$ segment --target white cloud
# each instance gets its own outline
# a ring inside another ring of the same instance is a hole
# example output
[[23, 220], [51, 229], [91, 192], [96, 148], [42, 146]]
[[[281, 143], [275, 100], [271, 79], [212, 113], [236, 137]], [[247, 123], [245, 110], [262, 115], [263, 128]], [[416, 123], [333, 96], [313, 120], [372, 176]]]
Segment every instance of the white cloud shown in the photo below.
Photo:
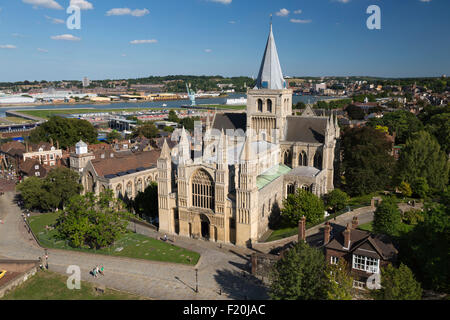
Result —
[[346, 4], [347, 3], [348, 3], [352, 0], [333, 0], [335, 1]]
[[52, 36], [51, 39], [56, 40], [73, 41], [79, 41], [82, 39], [74, 36], [70, 34], [62, 34], [64, 35]]
[[301, 14], [302, 12], [302, 11], [300, 8], [299, 10], [295, 10], [294, 13], [295, 14]]
[[295, 19], [294, 19], [291, 19], [290, 22], [294, 23], [307, 24], [312, 22], [312, 20]]
[[64, 24], [65, 22], [64, 20], [50, 17], [49, 16], [45, 16], [46, 19], [50, 21], [54, 24]]
[[431, 0], [419, 0], [422, 2], [426, 2], [427, 3], [433, 1]]
[[48, 53], [49, 51], [45, 49], [39, 48], [37, 48], [37, 51], [44, 53]]
[[90, 10], [94, 8], [92, 4], [92, 3], [89, 2], [85, 0], [71, 0], [70, 3], [71, 6], [77, 6], [82, 10]]
[[236, 21], [229, 21], [229, 24], [236, 24]]
[[281, 16], [284, 17], [289, 15], [290, 11], [284, 8], [280, 9], [280, 11], [276, 13], [277, 16]]
[[125, 54], [120, 55], [123, 57], [124, 57], [128, 56]]
[[41, 7], [51, 9], [62, 10], [63, 8], [59, 3], [54, 0], [22, 0], [22, 2], [33, 5], [34, 8]]
[[149, 39], [151, 40], [134, 40], [129, 43], [131, 44], [142, 44], [157, 43], [158, 41], [154, 39]]
[[25, 38], [25, 35], [23, 35], [19, 33], [12, 33], [11, 36], [18, 38]]
[[210, 2], [214, 2], [218, 3], [225, 4], [227, 5], [232, 3], [232, 0], [209, 0]]
[[146, 8], [142, 9], [138, 9], [132, 10], [129, 8], [113, 8], [106, 13], [107, 16], [116, 16], [129, 15], [137, 17], [141, 17], [146, 15], [150, 13], [151, 12], [147, 9]]
[[207, 53], [211, 53], [212, 51], [212, 49], [205, 49], [204, 51]]
[[18, 48], [14, 45], [9, 44], [5, 45], [0, 45], [0, 49], [14, 49]]

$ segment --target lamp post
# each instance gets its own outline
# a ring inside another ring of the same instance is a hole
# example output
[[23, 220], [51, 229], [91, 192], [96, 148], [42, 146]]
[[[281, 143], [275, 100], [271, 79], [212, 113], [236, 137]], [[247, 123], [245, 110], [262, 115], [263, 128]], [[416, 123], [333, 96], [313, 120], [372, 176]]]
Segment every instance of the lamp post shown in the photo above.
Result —
[[198, 286], [198, 269], [197, 268], [195, 269], [196, 273], [196, 293], [200, 292], [199, 291]]

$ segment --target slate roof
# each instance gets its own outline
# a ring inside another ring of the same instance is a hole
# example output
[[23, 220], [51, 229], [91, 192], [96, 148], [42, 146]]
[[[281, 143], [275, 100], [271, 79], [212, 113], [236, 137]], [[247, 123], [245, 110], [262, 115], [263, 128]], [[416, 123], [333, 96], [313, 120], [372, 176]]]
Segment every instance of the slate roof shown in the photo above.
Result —
[[293, 142], [320, 143], [324, 143], [325, 139], [325, 134], [328, 118], [302, 117], [287, 117], [286, 137], [285, 141]]
[[212, 127], [214, 129], [222, 130], [222, 128], [225, 132], [227, 129], [232, 129], [234, 130], [241, 129], [245, 132], [246, 131], [247, 121], [247, 115], [244, 113], [225, 113], [221, 114], [216, 114], [214, 120]]
[[160, 156], [161, 150], [154, 150], [146, 152], [132, 154], [120, 155], [117, 152], [113, 158], [97, 159], [91, 161], [92, 164], [99, 177], [104, 177], [108, 176], [110, 179], [113, 175], [117, 175], [120, 173], [123, 175], [130, 174], [127, 172], [137, 172], [137, 169], [148, 169], [156, 167], [157, 161]]

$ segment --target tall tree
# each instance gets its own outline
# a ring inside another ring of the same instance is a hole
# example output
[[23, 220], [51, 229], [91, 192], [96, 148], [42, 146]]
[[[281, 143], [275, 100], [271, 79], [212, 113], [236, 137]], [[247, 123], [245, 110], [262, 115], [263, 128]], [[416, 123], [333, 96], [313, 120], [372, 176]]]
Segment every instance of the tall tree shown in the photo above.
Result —
[[380, 233], [395, 236], [397, 235], [402, 221], [402, 217], [401, 212], [398, 207], [394, 199], [390, 198], [385, 198], [377, 208], [374, 214], [373, 229], [375, 233]]
[[353, 296], [353, 278], [350, 273], [346, 264], [345, 260], [341, 259], [337, 264], [330, 264], [326, 269], [325, 274], [329, 282], [327, 293], [328, 300], [352, 300]]
[[144, 216], [152, 218], [156, 218], [158, 215], [158, 186], [156, 182], [152, 182], [145, 190], [144, 192], [139, 192], [137, 196], [135, 197], [133, 205], [136, 213], [140, 215], [140, 216]]
[[296, 226], [301, 218], [305, 216], [308, 222], [313, 223], [318, 223], [323, 219], [324, 215], [324, 206], [323, 202], [320, 198], [308, 191], [298, 188], [295, 194], [290, 194], [287, 199], [283, 201], [283, 208], [281, 212], [281, 216], [283, 220], [285, 225], [290, 226]]
[[392, 142], [389, 141], [384, 133], [371, 127], [362, 127], [362, 128], [345, 129], [342, 142], [343, 154], [343, 161], [342, 166], [344, 178], [343, 188], [351, 195], [361, 195], [366, 194], [385, 189], [390, 183], [395, 161], [391, 154], [392, 150]]
[[405, 147], [402, 149], [398, 163], [397, 172], [397, 181], [405, 181], [409, 183], [413, 186], [413, 192], [415, 183], [418, 178], [424, 178], [427, 184], [431, 187], [433, 192], [438, 192], [443, 191], [448, 182], [448, 170], [449, 172], [448, 158], [445, 153], [441, 151], [439, 144], [435, 138], [427, 132], [420, 131], [407, 140]]
[[313, 248], [303, 242], [297, 244], [291, 249], [285, 251], [283, 257], [274, 266], [271, 273], [271, 280], [270, 295], [273, 300], [319, 300], [327, 298], [327, 289], [329, 282], [325, 273], [326, 267], [326, 263], [322, 252], [317, 249]]
[[158, 134], [159, 131], [155, 124], [151, 122], [146, 122], [146, 123], [134, 129], [132, 135], [134, 137], [143, 136], [148, 139], [155, 138]]
[[109, 246], [123, 234], [126, 232], [128, 223], [129, 213], [121, 209], [122, 205], [120, 201], [114, 198], [112, 190], [108, 190], [97, 196], [91, 193], [81, 196], [76, 196], [71, 199], [69, 204], [57, 221], [57, 230], [61, 239], [67, 240], [72, 247], [79, 248], [86, 247], [99, 249]]
[[392, 265], [388, 265], [386, 268], [382, 269], [381, 284], [382, 288], [376, 293], [376, 298], [383, 300], [421, 300], [422, 296], [422, 289], [420, 283], [416, 281], [413, 273], [405, 264], [401, 264], [398, 269], [393, 267]]
[[349, 197], [345, 192], [339, 189], [335, 189], [329, 193], [325, 196], [327, 206], [331, 207], [334, 211], [338, 211], [344, 209], [346, 205], [347, 205], [350, 198]]

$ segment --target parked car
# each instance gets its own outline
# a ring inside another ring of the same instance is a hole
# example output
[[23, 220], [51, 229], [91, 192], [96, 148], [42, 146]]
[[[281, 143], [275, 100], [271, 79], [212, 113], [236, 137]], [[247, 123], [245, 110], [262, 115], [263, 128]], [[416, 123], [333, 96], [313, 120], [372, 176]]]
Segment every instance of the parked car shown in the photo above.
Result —
[[4, 270], [0, 270], [0, 279], [2, 279], [6, 274], [8, 272]]

